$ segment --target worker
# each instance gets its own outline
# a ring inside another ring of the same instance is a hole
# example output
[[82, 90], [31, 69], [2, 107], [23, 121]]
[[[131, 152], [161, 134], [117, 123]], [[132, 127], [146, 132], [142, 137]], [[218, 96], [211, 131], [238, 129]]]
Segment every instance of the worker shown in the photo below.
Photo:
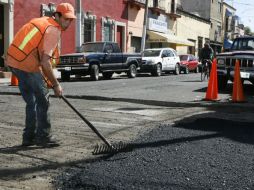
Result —
[[7, 64], [12, 72], [18, 79], [19, 83], [18, 83], [21, 94], [26, 104], [26, 112], [25, 127], [23, 133], [23, 137], [22, 146], [29, 146], [34, 145], [43, 146], [59, 145], [59, 141], [52, 136], [51, 131], [51, 125], [49, 113], [49, 92], [45, 78], [46, 78], [53, 88], [55, 96], [61, 97], [63, 90], [53, 72], [53, 66], [59, 62], [60, 50], [60, 44], [61, 32], [66, 30], [74, 19], [76, 19], [73, 6], [68, 3], [61, 3], [56, 7], [56, 11], [54, 12], [52, 17], [48, 17], [34, 18], [22, 27], [17, 33], [7, 52]]

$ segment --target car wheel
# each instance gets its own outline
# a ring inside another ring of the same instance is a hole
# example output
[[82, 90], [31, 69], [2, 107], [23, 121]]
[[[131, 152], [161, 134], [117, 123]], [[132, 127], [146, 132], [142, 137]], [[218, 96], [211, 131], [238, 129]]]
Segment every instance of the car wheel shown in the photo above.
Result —
[[105, 79], [111, 79], [111, 78], [113, 74], [113, 72], [106, 72], [102, 73], [102, 74]]
[[70, 73], [65, 72], [61, 72], [61, 80], [64, 81], [69, 81], [70, 79]]
[[178, 64], [175, 65], [175, 69], [174, 73], [175, 75], [179, 75], [180, 73], [180, 65]]
[[184, 71], [185, 74], [189, 74], [189, 69], [186, 65], [186, 67]]
[[99, 80], [99, 69], [98, 65], [95, 64], [91, 66], [91, 70], [90, 73], [91, 71], [90, 76], [91, 80], [95, 81]]
[[152, 76], [161, 76], [162, 69], [160, 64], [156, 64], [156, 65], [153, 71], [151, 72]]
[[137, 69], [135, 64], [131, 64], [129, 67], [128, 71], [127, 72], [127, 76], [130, 78], [135, 78], [137, 73]]
[[227, 85], [228, 80], [227, 77], [223, 76], [218, 76], [218, 89], [221, 90], [225, 90], [225, 89]]

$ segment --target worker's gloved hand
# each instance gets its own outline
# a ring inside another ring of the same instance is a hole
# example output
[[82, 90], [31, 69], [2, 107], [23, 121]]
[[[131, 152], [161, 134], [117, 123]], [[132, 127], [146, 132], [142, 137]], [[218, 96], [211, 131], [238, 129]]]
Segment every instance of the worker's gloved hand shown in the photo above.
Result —
[[60, 97], [62, 96], [63, 92], [63, 90], [60, 84], [58, 82], [58, 84], [53, 86], [53, 88], [55, 96]]

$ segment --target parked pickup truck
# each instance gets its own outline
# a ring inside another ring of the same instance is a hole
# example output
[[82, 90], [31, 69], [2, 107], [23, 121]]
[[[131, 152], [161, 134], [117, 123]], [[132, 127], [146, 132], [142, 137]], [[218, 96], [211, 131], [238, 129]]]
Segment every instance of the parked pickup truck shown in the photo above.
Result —
[[135, 78], [137, 73], [137, 69], [139, 69], [141, 62], [141, 54], [135, 53], [136, 54], [126, 53], [122, 53], [117, 43], [113, 42], [92, 42], [83, 44], [82, 49], [82, 53], [74, 53], [62, 55], [60, 58], [60, 64], [57, 65], [57, 69], [61, 74], [61, 78], [64, 82], [70, 80], [70, 75], [79, 75], [81, 76], [90, 75], [91, 80], [95, 81], [99, 80], [99, 73], [101, 73], [105, 79], [110, 79], [115, 71], [117, 73], [126, 72], [129, 78]]
[[254, 37], [237, 37], [233, 42], [231, 49], [227, 52], [221, 53], [217, 55], [217, 67], [218, 85], [219, 89], [225, 89], [227, 85], [228, 80], [234, 81], [234, 69], [236, 61], [237, 60], [239, 60], [240, 64], [240, 72], [242, 81], [247, 80], [254, 84]]

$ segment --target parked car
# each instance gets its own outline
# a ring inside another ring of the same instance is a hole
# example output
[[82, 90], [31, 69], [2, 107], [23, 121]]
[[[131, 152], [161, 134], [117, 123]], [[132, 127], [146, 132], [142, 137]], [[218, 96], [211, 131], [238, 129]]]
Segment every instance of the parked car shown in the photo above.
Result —
[[191, 71], [195, 71], [197, 74], [199, 71], [199, 63], [198, 58], [193, 55], [189, 54], [181, 54], [183, 55], [179, 55], [180, 59], [180, 70], [184, 72], [186, 74], [190, 73], [188, 72]]
[[135, 78], [136, 76], [137, 70], [140, 66], [141, 62], [141, 53], [122, 53], [117, 43], [113, 42], [89, 42], [82, 45], [83, 51], [80, 53], [73, 53], [60, 56], [60, 64], [57, 65], [57, 69], [61, 74], [61, 79], [67, 81], [70, 79], [70, 75], [77, 75], [81, 76], [90, 75], [91, 80], [99, 80], [99, 73], [101, 73], [105, 79], [110, 79], [115, 71], [117, 73], [126, 72], [129, 78]]
[[152, 74], [150, 75], [156, 76], [160, 76], [162, 72], [166, 72], [166, 73], [171, 72], [173, 71], [177, 76], [180, 72], [180, 59], [175, 50], [171, 48], [156, 48], [152, 49], [145, 49], [143, 53], [142, 54], [142, 63], [139, 72], [148, 72]]

